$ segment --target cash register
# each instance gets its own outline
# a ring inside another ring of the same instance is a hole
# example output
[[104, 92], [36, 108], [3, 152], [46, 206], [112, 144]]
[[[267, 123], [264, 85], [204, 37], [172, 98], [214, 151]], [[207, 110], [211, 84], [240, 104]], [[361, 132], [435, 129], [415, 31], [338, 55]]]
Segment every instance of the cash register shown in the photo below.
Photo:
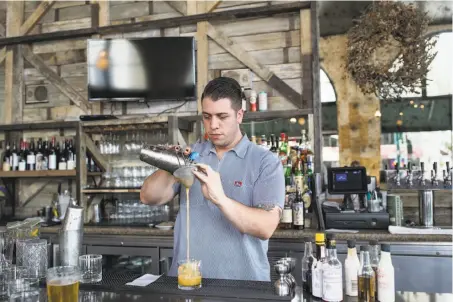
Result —
[[376, 178], [367, 176], [365, 167], [336, 167], [328, 169], [328, 177], [327, 181], [329, 194], [338, 195], [343, 195], [343, 202], [325, 201], [322, 205], [322, 210], [326, 227], [327, 229], [331, 228], [340, 229], [387, 229], [389, 225], [389, 215], [386, 210], [386, 205], [382, 203], [381, 199], [376, 189]]

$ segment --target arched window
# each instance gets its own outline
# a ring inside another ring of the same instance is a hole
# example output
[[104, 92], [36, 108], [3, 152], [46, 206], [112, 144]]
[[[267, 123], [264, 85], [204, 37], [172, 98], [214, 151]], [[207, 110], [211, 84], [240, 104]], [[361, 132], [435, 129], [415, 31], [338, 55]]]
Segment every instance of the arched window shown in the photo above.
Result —
[[336, 102], [336, 95], [333, 84], [332, 83], [330, 79], [323, 69], [321, 67], [320, 74], [320, 94], [321, 102], [323, 103]]

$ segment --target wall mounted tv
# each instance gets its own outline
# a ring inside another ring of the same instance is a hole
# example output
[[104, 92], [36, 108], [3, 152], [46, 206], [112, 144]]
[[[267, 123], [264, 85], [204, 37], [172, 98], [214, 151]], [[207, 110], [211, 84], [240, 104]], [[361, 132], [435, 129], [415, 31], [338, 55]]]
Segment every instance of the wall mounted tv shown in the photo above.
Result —
[[150, 38], [118, 39], [88, 39], [87, 50], [88, 95], [89, 101], [108, 100], [116, 100], [120, 101], [133, 100], [184, 100], [196, 98], [195, 42], [193, 37], [154, 37]]

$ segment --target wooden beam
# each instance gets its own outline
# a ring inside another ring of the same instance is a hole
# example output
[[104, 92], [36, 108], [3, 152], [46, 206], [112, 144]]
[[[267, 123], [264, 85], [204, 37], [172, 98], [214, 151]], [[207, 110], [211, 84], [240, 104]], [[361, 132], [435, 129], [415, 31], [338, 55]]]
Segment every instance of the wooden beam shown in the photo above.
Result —
[[[23, 94], [24, 86], [23, 75], [24, 65], [22, 56], [19, 47], [8, 47], [10, 48], [1, 50], [6, 54], [0, 54], [0, 58], [5, 58], [5, 88], [4, 95], [5, 99], [4, 106], [4, 115], [5, 123], [16, 123], [22, 121], [23, 99]], [[7, 37], [20, 35], [20, 27], [22, 24], [24, 16], [24, 1], [7, 1], [7, 8], [6, 33]]]
[[320, 95], [320, 63], [319, 44], [320, 38], [319, 15], [319, 5], [317, 1], [312, 1], [310, 10], [311, 28], [311, 50], [312, 56], [311, 68], [312, 72], [310, 75], [312, 85], [311, 88], [311, 102], [313, 110], [313, 139], [314, 143], [313, 150], [317, 155], [314, 161], [314, 172], [318, 173], [322, 173], [323, 162], [322, 155], [323, 148], [322, 123], [322, 107]]
[[[98, 0], [93, 2], [95, 3], [92, 5], [92, 27], [106, 26], [110, 25], [110, 0]], [[93, 102], [92, 105], [92, 114], [102, 114], [101, 102]], [[92, 37], [95, 38], [101, 38], [100, 34]]]
[[312, 93], [312, 72], [313, 74], [312, 65], [312, 57], [313, 53], [312, 40], [312, 26], [311, 9], [304, 9], [300, 11], [300, 45], [302, 73], [301, 75], [302, 85], [302, 105], [306, 108], [313, 108]]
[[27, 45], [23, 45], [23, 54], [26, 60], [36, 69], [44, 76], [49, 80], [51, 84], [55, 86], [58, 89], [76, 105], [84, 111], [88, 113], [91, 108], [91, 104], [77, 91], [48, 66], [45, 63], [38, 55], [34, 54], [31, 48]]
[[[28, 18], [24, 23], [15, 28], [14, 29], [15, 32], [18, 28], [20, 32], [16, 32], [13, 36], [23, 36], [27, 35], [52, 6], [55, 2], [56, 1], [43, 1], [38, 7]], [[5, 48], [0, 51], [0, 64], [2, 63], [6, 56], [6, 50]]]
[[0, 39], [0, 46], [50, 41], [70, 39], [85, 37], [90, 37], [95, 34], [108, 35], [118, 33], [134, 32], [152, 29], [174, 27], [193, 24], [198, 22], [214, 20], [217, 21], [268, 16], [279, 14], [297, 12], [301, 9], [310, 7], [310, 1], [300, 1], [294, 2], [267, 6], [248, 8], [242, 8], [209, 13], [183, 16], [132, 23], [113, 25], [96, 28], [88, 28], [59, 31], [48, 33], [15, 37], [9, 37]]
[[76, 155], [77, 153], [76, 162], [76, 198], [80, 206], [84, 207], [86, 210], [86, 199], [83, 193], [83, 189], [85, 188], [87, 181], [87, 176], [86, 153], [87, 149], [86, 144], [86, 139], [85, 141], [86, 136], [83, 132], [82, 126], [83, 125], [79, 124], [76, 129], [76, 140], [79, 144], [76, 144]]
[[[208, 21], [197, 22], [197, 31], [196, 35], [197, 47], [197, 96], [198, 94], [197, 103], [197, 110], [200, 115], [202, 111], [201, 102], [201, 96], [204, 89], [208, 82], [208, 63], [209, 59], [208, 48], [208, 38], [207, 34], [208, 28]], [[202, 1], [198, 1], [197, 13], [206, 13], [206, 2]]]
[[206, 2], [206, 13], [210, 13], [212, 12], [221, 4], [222, 0], [217, 0], [219, 1], [212, 1]]
[[186, 3], [186, 13], [188, 16], [191, 15], [196, 15], [197, 13], [197, 1], [191, 0], [187, 0]]
[[0, 23], [0, 35], [1, 37], [5, 37], [6, 35], [6, 29], [4, 25]]
[[215, 29], [209, 22], [207, 26], [208, 32], [208, 36], [211, 38], [251, 70], [265, 81], [273, 88], [280, 92], [281, 94], [298, 108], [301, 108], [301, 95], [277, 76], [268, 68], [260, 63], [238, 44], [234, 42], [220, 31]]
[[27, 35], [42, 18], [51, 8], [52, 6], [56, 1], [42, 1], [39, 5], [28, 18], [22, 25], [20, 28], [20, 31], [21, 35]]
[[82, 136], [83, 140], [84, 140], [87, 151], [91, 154], [94, 161], [103, 171], [107, 170], [109, 166], [108, 162], [100, 152], [97, 147], [93, 141], [87, 134], [83, 133]]
[[166, 3], [176, 11], [183, 15], [187, 15], [187, 3], [186, 3], [183, 1], [166, 1]]

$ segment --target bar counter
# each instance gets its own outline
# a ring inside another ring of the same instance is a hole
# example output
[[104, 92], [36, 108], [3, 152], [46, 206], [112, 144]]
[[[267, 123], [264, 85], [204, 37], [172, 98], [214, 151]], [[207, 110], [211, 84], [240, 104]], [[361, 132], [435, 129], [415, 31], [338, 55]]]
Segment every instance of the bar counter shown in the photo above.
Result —
[[[415, 234], [392, 234], [384, 230], [361, 230], [357, 233], [336, 233], [337, 240], [345, 241], [350, 239], [354, 239], [358, 241], [365, 241], [374, 240], [390, 242], [443, 242], [452, 243], [452, 235], [437, 235]], [[96, 235], [139, 236], [164, 237], [169, 237], [173, 238], [173, 230], [162, 230], [152, 227], [105, 226], [84, 226], [84, 234]], [[307, 236], [314, 238], [314, 236], [317, 230], [312, 229], [298, 230], [285, 230], [277, 229], [274, 233], [271, 239], [297, 239], [301, 240]], [[58, 233], [60, 226], [53, 226], [51, 227], [44, 227], [41, 229], [41, 233], [54, 234]]]
[[[228, 302], [243, 302], [260, 301], [260, 299], [246, 298], [237, 297], [233, 298], [209, 296], [199, 297], [201, 296], [194, 296], [189, 293], [181, 293], [181, 295], [154, 293], [150, 292], [146, 293], [122, 292], [115, 292], [103, 290], [80, 290], [79, 295], [79, 301], [88, 302], [123, 302], [127, 301], [144, 302], [156, 301], [163, 302], [191, 302], [195, 301], [200, 302], [219, 302], [223, 301]], [[395, 302], [449, 302], [453, 301], [453, 294], [442, 294], [418, 292], [395, 292]], [[295, 297], [290, 301], [295, 302], [302, 302], [321, 301], [309, 295], [298, 292]], [[40, 294], [40, 302], [46, 302], [47, 298], [45, 290], [43, 289]], [[354, 302], [358, 301], [357, 297], [352, 297], [344, 296], [344, 302]]]

